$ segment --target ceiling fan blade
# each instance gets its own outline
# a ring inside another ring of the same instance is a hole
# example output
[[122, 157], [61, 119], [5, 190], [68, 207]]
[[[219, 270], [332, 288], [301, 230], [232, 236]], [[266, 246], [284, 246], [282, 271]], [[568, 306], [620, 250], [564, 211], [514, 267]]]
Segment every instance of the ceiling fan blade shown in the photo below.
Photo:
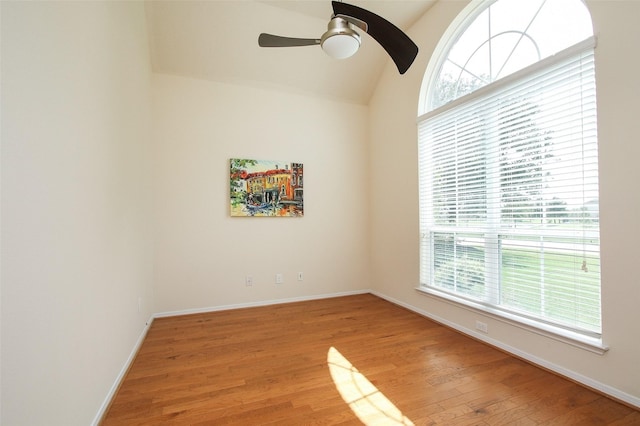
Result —
[[418, 52], [418, 47], [405, 33], [390, 22], [379, 16], [369, 11], [356, 6], [336, 1], [332, 1], [332, 5], [335, 15], [340, 15], [348, 18], [351, 17], [357, 19], [366, 23], [368, 27], [367, 32], [373, 38], [384, 48], [395, 63], [400, 74], [404, 74], [412, 64]]
[[311, 39], [295, 38], [285, 37], [263, 33], [261, 33], [258, 39], [258, 43], [260, 47], [292, 47], [299, 46], [320, 45], [320, 39]]

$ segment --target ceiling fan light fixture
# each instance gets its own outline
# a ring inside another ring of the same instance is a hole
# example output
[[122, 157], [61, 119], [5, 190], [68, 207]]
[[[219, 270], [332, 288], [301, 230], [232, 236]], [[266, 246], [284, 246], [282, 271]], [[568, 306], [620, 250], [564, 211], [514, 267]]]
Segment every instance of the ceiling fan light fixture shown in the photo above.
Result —
[[384, 48], [397, 67], [400, 74], [404, 74], [414, 61], [418, 53], [418, 47], [403, 31], [387, 20], [365, 9], [339, 1], [332, 0], [333, 15], [328, 25], [328, 29], [320, 39], [310, 39], [285, 37], [264, 33], [259, 34], [258, 43], [260, 47], [285, 47], [319, 45], [330, 56], [337, 59], [347, 58], [355, 54], [360, 46], [360, 36], [356, 29], [360, 29], [368, 34]]
[[347, 58], [355, 54], [358, 50], [360, 46], [360, 35], [352, 29], [347, 21], [338, 17], [333, 17], [329, 23], [327, 32], [324, 33], [321, 39], [321, 47], [330, 57], [337, 59], [342, 59]]

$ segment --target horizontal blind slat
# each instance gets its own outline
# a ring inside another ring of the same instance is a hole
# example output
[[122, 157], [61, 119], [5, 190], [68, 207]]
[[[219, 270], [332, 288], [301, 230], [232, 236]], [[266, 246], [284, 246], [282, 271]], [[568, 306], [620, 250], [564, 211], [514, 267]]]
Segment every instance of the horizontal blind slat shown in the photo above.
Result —
[[[600, 300], [598, 208], [598, 162], [594, 67], [592, 47], [572, 55], [548, 61], [547, 66], [539, 65], [491, 88], [460, 98], [456, 103], [420, 119], [418, 126], [419, 152], [421, 259], [421, 280], [444, 291], [470, 298], [494, 307], [563, 326], [573, 330], [600, 333]], [[500, 262], [499, 268], [487, 267], [492, 258]]]

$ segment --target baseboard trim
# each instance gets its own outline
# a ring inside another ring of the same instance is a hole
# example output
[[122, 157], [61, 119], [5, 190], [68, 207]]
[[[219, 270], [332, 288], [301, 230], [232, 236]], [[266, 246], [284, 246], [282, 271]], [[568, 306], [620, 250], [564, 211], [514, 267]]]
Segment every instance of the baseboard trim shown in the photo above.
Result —
[[376, 296], [444, 325], [461, 333], [467, 335], [536, 365], [575, 382], [636, 409], [640, 409], [640, 398], [634, 396], [615, 388], [597, 381], [573, 371], [549, 362], [548, 361], [491, 338], [486, 335], [452, 322], [448, 320], [391, 297], [373, 290], [369, 292]]
[[237, 309], [275, 305], [280, 304], [305, 301], [317, 300], [338, 297], [371, 293], [369, 289], [316, 295], [279, 299], [273, 299], [262, 301], [208, 307], [163, 312], [155, 314], [154, 318], [170, 317], [175, 316], [212, 312]]
[[145, 338], [154, 318], [153, 314], [146, 323], [133, 348], [111, 387], [103, 402], [95, 416], [91, 424], [93, 426], [98, 426], [101, 422], [108, 409], [124, 378], [129, 370], [134, 359]]

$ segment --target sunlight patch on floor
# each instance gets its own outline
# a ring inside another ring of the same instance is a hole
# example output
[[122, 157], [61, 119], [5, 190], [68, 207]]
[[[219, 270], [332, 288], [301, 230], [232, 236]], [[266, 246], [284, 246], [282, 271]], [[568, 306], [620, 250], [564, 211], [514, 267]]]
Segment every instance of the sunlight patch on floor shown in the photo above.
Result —
[[332, 379], [343, 399], [362, 422], [367, 425], [414, 425], [414, 423], [409, 419], [389, 400], [335, 348], [331, 347], [328, 352], [327, 361]]

